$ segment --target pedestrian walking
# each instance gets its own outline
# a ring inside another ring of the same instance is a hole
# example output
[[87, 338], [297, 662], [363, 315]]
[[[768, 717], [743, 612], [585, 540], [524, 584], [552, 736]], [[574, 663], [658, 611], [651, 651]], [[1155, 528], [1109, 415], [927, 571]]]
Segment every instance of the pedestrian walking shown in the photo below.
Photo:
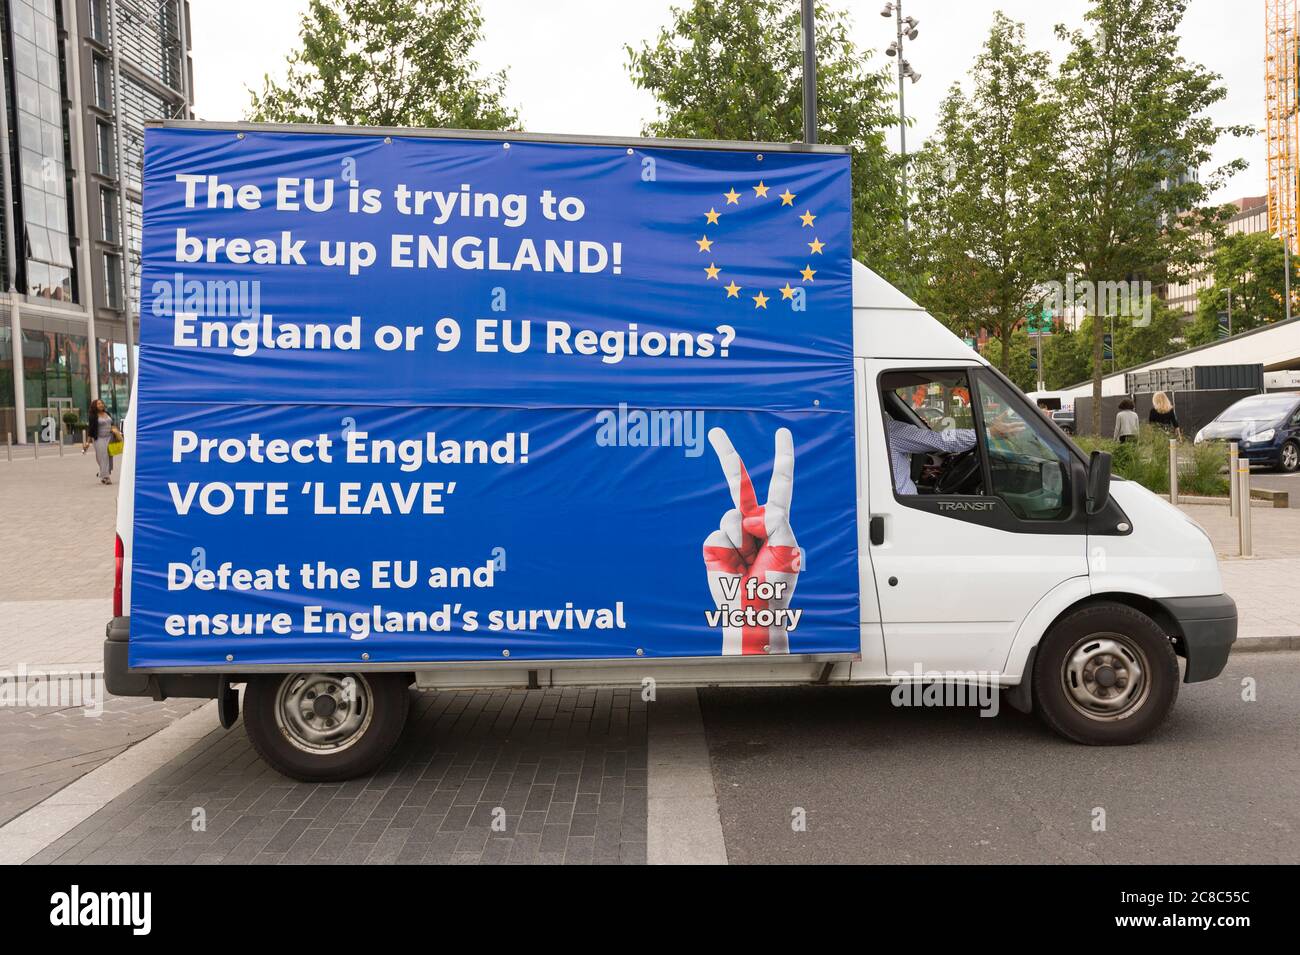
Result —
[[1120, 402], [1115, 421], [1114, 438], [1121, 443], [1125, 443], [1134, 440], [1138, 433], [1140, 423], [1135, 408], [1134, 402], [1129, 398], [1125, 398]]
[[88, 425], [82, 451], [83, 455], [93, 445], [98, 466], [98, 474], [101, 484], [112, 485], [112, 455], [109, 448], [110, 442], [121, 442], [122, 435], [101, 399], [94, 399], [90, 408]]
[[1181, 431], [1177, 416], [1172, 402], [1165, 392], [1160, 391], [1153, 393], [1152, 402], [1152, 408], [1148, 416], [1148, 424], [1161, 427], [1169, 431], [1177, 438], [1181, 438]]

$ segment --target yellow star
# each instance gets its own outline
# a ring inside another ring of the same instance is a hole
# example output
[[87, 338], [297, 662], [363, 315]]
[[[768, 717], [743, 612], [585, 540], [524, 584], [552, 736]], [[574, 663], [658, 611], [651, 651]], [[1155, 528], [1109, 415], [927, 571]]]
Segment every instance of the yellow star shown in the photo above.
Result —
[[800, 217], [802, 221], [803, 226], [812, 226], [816, 216], [809, 211], [807, 211]]
[[761, 291], [753, 298], [756, 308], [766, 308], [768, 299]]
[[705, 268], [706, 274], [708, 279], [717, 279], [721, 270], [712, 263], [711, 263], [709, 267]]
[[727, 293], [727, 297], [738, 297], [738, 293], [742, 287], [737, 285], [733, 280], [729, 285], [724, 287]]
[[814, 238], [813, 242], [809, 243], [812, 254], [821, 254], [824, 244], [819, 241], [818, 239]]
[[783, 206], [792, 206], [796, 194], [790, 193], [787, 187], [786, 191], [780, 194]]
[[793, 299], [795, 290], [787, 282], [785, 286], [780, 289], [781, 295], [783, 300]]
[[728, 204], [737, 204], [740, 197], [739, 193], [735, 191], [733, 187], [730, 191], [724, 194]]
[[707, 224], [717, 224], [719, 220], [719, 213], [712, 207], [705, 215]]
[[697, 240], [698, 251], [711, 251], [712, 240], [708, 239], [706, 235], [699, 240]]
[[762, 198], [766, 197], [770, 187], [768, 187], [761, 181], [757, 186], [752, 187], [756, 193], [756, 197]]
[[804, 270], [800, 270], [803, 277], [803, 281], [812, 281], [816, 271], [809, 266], [806, 266]]

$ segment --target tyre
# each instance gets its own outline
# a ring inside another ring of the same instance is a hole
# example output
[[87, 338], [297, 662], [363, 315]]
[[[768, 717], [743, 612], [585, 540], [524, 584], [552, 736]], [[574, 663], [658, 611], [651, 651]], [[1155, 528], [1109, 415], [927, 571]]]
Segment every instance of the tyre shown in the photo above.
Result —
[[1110, 602], [1084, 606], [1060, 620], [1044, 638], [1034, 659], [1033, 690], [1037, 710], [1049, 728], [1072, 741], [1089, 745], [1128, 745], [1144, 739], [1162, 723], [1176, 700], [1180, 676], [1177, 658], [1169, 638], [1151, 618], [1130, 607]]
[[1282, 471], [1289, 473], [1295, 472], [1300, 466], [1300, 445], [1292, 440], [1287, 440], [1280, 449], [1279, 458], [1279, 466]]
[[404, 728], [409, 708], [408, 675], [316, 672], [251, 676], [244, 691], [243, 712], [247, 735], [255, 750], [269, 765], [288, 776], [304, 782], [343, 781], [375, 771], [390, 754]]

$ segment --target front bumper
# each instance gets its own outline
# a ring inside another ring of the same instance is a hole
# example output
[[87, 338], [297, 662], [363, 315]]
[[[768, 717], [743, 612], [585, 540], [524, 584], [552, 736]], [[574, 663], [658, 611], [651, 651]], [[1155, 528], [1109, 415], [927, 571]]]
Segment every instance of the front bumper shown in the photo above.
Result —
[[1238, 453], [1240, 458], [1246, 459], [1253, 464], [1262, 464], [1270, 466], [1277, 466], [1280, 461], [1280, 446], [1262, 445], [1257, 447], [1243, 446], [1239, 445]]
[[1186, 660], [1184, 683], [1198, 682], [1212, 679], [1222, 672], [1237, 634], [1238, 615], [1235, 601], [1226, 594], [1210, 596], [1162, 598], [1156, 601], [1174, 620], [1181, 635], [1181, 650]]

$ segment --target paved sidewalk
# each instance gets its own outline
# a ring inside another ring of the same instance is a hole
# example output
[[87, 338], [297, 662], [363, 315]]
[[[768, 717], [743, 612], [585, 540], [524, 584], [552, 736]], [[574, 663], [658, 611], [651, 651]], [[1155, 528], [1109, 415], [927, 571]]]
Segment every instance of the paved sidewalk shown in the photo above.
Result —
[[0, 600], [0, 669], [10, 670], [21, 664], [29, 666], [88, 666], [97, 671], [102, 667], [102, 646], [106, 624], [112, 615], [112, 600], [108, 595], [79, 599]]
[[[1300, 557], [1300, 510], [1252, 506], [1252, 538], [1254, 559], [1262, 559]], [[1227, 505], [1180, 504], [1180, 509], [1204, 528], [1211, 538], [1221, 559], [1234, 559], [1240, 556], [1236, 518], [1231, 516]]]
[[1210, 536], [1218, 553], [1225, 591], [1237, 601], [1239, 616], [1238, 648], [1300, 649], [1300, 605], [1292, 597], [1296, 580], [1300, 578], [1300, 510], [1251, 507], [1253, 558], [1240, 558], [1237, 524], [1225, 505], [1180, 505], [1181, 509], [1200, 524]]
[[[13, 463], [0, 456], [0, 556], [0, 678], [10, 693], [0, 711], [0, 825], [13, 818], [200, 705], [200, 700], [174, 700], [159, 704], [146, 699], [106, 697], [101, 679], [103, 634], [110, 615], [114, 569], [113, 548], [117, 488], [98, 484], [93, 457], [69, 448], [60, 459], [56, 450], [43, 449], [40, 460], [16, 452]], [[77, 674], [73, 683], [76, 704], [13, 706], [14, 694], [23, 702], [44, 703], [33, 674]]]
[[1300, 603], [1295, 600], [1296, 581], [1300, 579], [1300, 557], [1246, 560], [1240, 559], [1221, 560], [1220, 567], [1226, 592], [1237, 602], [1239, 615], [1238, 643], [1243, 649], [1253, 643], [1267, 643], [1270, 649], [1300, 649]]
[[114, 570], [114, 533], [118, 487], [99, 484], [93, 455], [81, 455], [78, 449], [62, 457], [0, 461], [0, 504], [6, 517], [0, 530], [0, 601], [61, 600], [111, 596]]

